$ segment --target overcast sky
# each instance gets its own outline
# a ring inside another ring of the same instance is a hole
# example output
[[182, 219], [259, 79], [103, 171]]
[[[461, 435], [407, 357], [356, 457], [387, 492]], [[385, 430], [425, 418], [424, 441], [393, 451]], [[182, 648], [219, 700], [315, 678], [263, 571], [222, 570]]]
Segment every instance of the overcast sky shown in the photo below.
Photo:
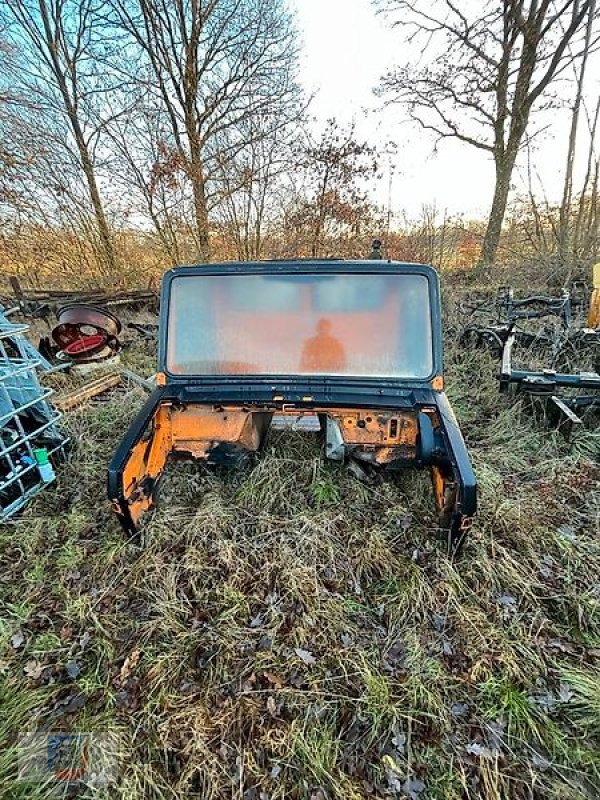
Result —
[[[303, 40], [302, 77], [307, 90], [317, 92], [311, 110], [319, 126], [332, 116], [342, 123], [356, 122], [358, 137], [379, 144], [391, 138], [398, 145], [393, 182], [392, 203], [394, 214], [417, 215], [422, 205], [435, 203], [439, 209], [472, 217], [486, 216], [489, 208], [493, 186], [493, 165], [484, 152], [451, 140], [443, 141], [435, 154], [433, 138], [410, 124], [401, 108], [382, 108], [382, 101], [374, 96], [373, 89], [387, 69], [402, 62], [403, 47], [401, 31], [387, 29], [384, 19], [376, 14], [369, 0], [288, 0], [296, 12]], [[537, 140], [534, 160], [539, 179], [536, 191], [552, 200], [560, 199], [570, 113], [566, 110], [542, 122], [550, 127]], [[600, 76], [599, 59], [594, 59], [588, 68], [590, 94], [597, 96]], [[387, 206], [388, 182], [386, 178], [374, 190], [374, 199]], [[523, 157], [520, 173], [514, 176], [515, 190], [525, 190]], [[578, 166], [580, 176], [586, 159], [581, 157]], [[588, 144], [582, 134], [582, 151]]]

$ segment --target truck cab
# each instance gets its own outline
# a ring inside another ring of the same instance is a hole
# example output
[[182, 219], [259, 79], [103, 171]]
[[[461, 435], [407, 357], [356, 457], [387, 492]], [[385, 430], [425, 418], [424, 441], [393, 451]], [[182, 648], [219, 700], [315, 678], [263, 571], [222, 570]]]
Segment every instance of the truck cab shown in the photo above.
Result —
[[263, 445], [274, 417], [317, 417], [327, 459], [342, 461], [352, 458], [384, 471], [412, 467], [429, 469], [440, 526], [448, 530], [452, 544], [461, 542], [476, 510], [476, 482], [461, 432], [444, 390], [439, 276], [431, 266], [390, 261], [290, 260], [243, 263], [205, 264], [173, 268], [166, 273], [162, 281], [157, 387], [127, 432], [110, 465], [108, 475], [108, 495], [126, 531], [136, 532], [143, 514], [155, 504], [157, 488], [167, 460], [174, 455], [217, 464], [241, 465]]

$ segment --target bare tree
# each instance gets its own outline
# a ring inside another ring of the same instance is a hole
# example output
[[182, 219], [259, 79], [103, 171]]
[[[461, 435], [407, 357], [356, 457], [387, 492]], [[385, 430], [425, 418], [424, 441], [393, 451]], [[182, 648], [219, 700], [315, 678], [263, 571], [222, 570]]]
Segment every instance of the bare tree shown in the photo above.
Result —
[[292, 22], [282, 0], [191, 0], [187, 3], [182, 0], [111, 0], [116, 24], [126, 31], [143, 58], [134, 63], [137, 79], [146, 80], [149, 88], [154, 87], [169, 124], [169, 146], [176, 152], [184, 168], [191, 187], [198, 255], [203, 261], [210, 258], [209, 214], [211, 203], [211, 182], [216, 165], [233, 158], [242, 143], [235, 134], [248, 118], [263, 112], [279, 110], [273, 118], [280, 125], [297, 106], [299, 90], [296, 80], [296, 51]]
[[584, 259], [592, 257], [600, 244], [599, 237], [599, 228], [600, 222], [598, 204], [598, 185], [600, 166], [600, 159], [596, 147], [596, 139], [598, 127], [600, 120], [600, 97], [598, 97], [591, 117], [586, 113], [590, 139], [587, 156], [586, 170], [577, 206], [573, 236], [573, 252]]
[[128, 199], [125, 207], [121, 202], [120, 213], [132, 225], [146, 227], [151, 224], [161, 260], [174, 265], [193, 259], [197, 251], [192, 221], [193, 213], [187, 184], [186, 167], [177, 150], [169, 145], [169, 129], [165, 122], [163, 110], [151, 93], [144, 86], [136, 85], [133, 93], [128, 93], [126, 113], [116, 114], [105, 130], [110, 149], [109, 163], [113, 177], [113, 186], [119, 189], [120, 197]]
[[583, 99], [583, 91], [590, 48], [596, 5], [595, 0], [591, 1], [589, 8], [585, 33], [583, 51], [576, 80], [576, 91], [571, 114], [571, 123], [568, 142], [566, 165], [562, 200], [560, 210], [558, 235], [559, 243], [559, 253], [563, 264], [570, 261], [573, 253], [571, 235], [571, 214], [573, 198], [573, 171], [580, 112]]
[[[581, 52], [581, 40], [594, 0], [502, 0], [498, 3], [458, 3], [453, 0], [377, 0], [393, 26], [402, 26], [413, 46], [418, 39], [423, 42], [421, 55], [429, 55], [425, 67], [421, 58], [415, 64], [390, 72], [383, 80], [379, 91], [393, 102], [404, 102], [415, 122], [441, 139], [452, 137], [492, 155], [495, 166], [495, 188], [481, 253], [482, 263], [493, 263], [496, 257], [515, 163], [534, 109], [540, 107], [552, 83]], [[587, 48], [596, 45], [594, 36]]]
[[92, 121], [91, 107], [101, 89], [94, 70], [91, 42], [101, 36], [100, 13], [104, 0], [4, 0], [3, 13], [8, 26], [7, 32], [16, 51], [23, 50], [29, 57], [19, 61], [19, 74], [13, 76], [20, 86], [29, 106], [37, 115], [58, 113], [66, 125], [63, 144], [68, 150], [72, 143], [85, 183], [99, 242], [100, 259], [109, 274], [116, 271], [116, 255], [97, 176], [95, 150], [97, 127]]
[[274, 230], [280, 221], [289, 181], [288, 177], [296, 167], [293, 144], [302, 135], [295, 123], [278, 131], [278, 135], [272, 136], [267, 132], [273, 127], [273, 121], [261, 115], [248, 120], [241, 133], [247, 144], [237, 152], [235, 160], [227, 159], [221, 165], [221, 173], [214, 175], [221, 185], [222, 202], [219, 209], [225, 231], [233, 241], [238, 258], [246, 261], [262, 257], [265, 236], [269, 227]]
[[375, 178], [377, 171], [376, 149], [356, 139], [353, 126], [346, 130], [339, 127], [334, 120], [329, 120], [319, 139], [315, 141], [309, 137], [305, 146], [298, 154], [298, 164], [305, 169], [309, 199], [305, 205], [304, 214], [312, 217], [311, 255], [315, 257], [321, 255], [327, 223], [336, 223], [351, 227], [357, 225], [369, 206], [366, 197], [364, 182]]

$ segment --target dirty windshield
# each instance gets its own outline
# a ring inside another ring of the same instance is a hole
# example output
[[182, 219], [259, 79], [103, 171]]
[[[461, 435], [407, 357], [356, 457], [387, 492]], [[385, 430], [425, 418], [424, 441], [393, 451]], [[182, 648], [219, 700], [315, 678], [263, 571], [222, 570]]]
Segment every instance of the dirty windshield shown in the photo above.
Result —
[[433, 370], [431, 319], [428, 282], [425, 276], [414, 274], [328, 274], [282, 274], [195, 275], [175, 277], [171, 285], [167, 340], [167, 368], [171, 374], [192, 375], [275, 375], [309, 374], [314, 375], [428, 378]]

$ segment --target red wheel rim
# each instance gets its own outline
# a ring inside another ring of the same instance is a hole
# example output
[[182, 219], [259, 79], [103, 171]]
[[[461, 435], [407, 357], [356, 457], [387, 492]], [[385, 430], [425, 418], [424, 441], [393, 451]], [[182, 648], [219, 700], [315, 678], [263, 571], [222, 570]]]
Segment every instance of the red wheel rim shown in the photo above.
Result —
[[101, 334], [94, 334], [92, 335], [83, 336], [67, 345], [63, 350], [68, 356], [80, 356], [94, 352], [103, 346], [106, 340], [106, 336]]

